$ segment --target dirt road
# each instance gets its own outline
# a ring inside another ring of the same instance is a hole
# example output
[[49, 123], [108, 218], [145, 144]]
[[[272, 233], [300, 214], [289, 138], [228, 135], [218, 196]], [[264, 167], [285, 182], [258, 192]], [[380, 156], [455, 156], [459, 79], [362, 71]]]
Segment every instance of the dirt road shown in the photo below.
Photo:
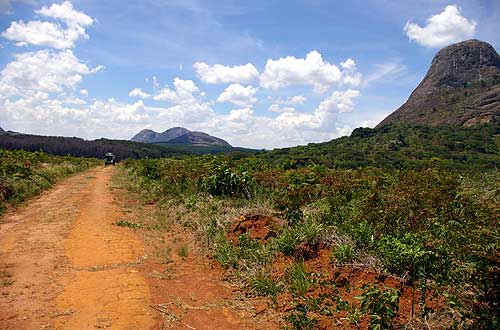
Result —
[[[109, 186], [114, 169], [110, 167], [94, 169], [70, 178], [18, 209], [7, 213], [0, 220], [0, 329], [97, 329], [101, 328], [138, 330], [145, 329], [265, 329], [275, 327], [256, 323], [253, 314], [233, 303], [235, 294], [231, 289], [220, 281], [220, 272], [210, 270], [202, 256], [191, 255], [186, 258], [175, 257], [168, 269], [173, 276], [161, 278], [151, 275], [165, 272], [165, 266], [148, 259], [148, 252], [141, 235], [128, 228], [119, 227], [113, 224], [124, 216], [124, 212], [114, 198]], [[187, 238], [168, 233], [164, 239], [177, 241]]]

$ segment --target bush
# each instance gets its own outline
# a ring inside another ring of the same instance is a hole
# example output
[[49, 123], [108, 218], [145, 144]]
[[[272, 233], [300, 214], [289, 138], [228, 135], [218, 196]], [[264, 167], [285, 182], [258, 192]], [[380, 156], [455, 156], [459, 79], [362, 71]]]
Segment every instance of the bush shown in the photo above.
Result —
[[332, 253], [332, 255], [335, 259], [337, 263], [341, 264], [350, 263], [356, 260], [356, 254], [354, 250], [350, 245], [346, 244], [342, 244], [333, 248]]
[[100, 163], [96, 159], [78, 158], [66, 156], [53, 156], [40, 152], [28, 152], [21, 150], [11, 151], [0, 149], [0, 213], [9, 205], [15, 205], [47, 188], [51, 187], [57, 181], [71, 174], [85, 170]]
[[252, 290], [259, 296], [269, 296], [275, 299], [277, 295], [283, 288], [269, 275], [264, 272], [260, 271], [250, 280]]
[[300, 261], [302, 262], [297, 262], [291, 265], [289, 269], [287, 269], [286, 274], [286, 278], [288, 285], [289, 283], [288, 289], [292, 295], [292, 296], [296, 297], [300, 297], [304, 296], [312, 285], [311, 279], [309, 278], [309, 274], [306, 272], [304, 262]]
[[233, 196], [250, 198], [255, 184], [254, 178], [246, 171], [240, 172], [230, 168], [228, 162], [223, 162], [221, 163], [211, 164], [211, 167], [207, 173], [200, 178], [200, 189], [205, 192], [207, 192], [214, 196]]
[[387, 329], [393, 329], [392, 322], [396, 315], [399, 309], [399, 305], [400, 291], [396, 289], [385, 287], [385, 290], [381, 291], [377, 286], [364, 285], [362, 294], [356, 298], [360, 300], [362, 311], [370, 316], [370, 329], [378, 330]]

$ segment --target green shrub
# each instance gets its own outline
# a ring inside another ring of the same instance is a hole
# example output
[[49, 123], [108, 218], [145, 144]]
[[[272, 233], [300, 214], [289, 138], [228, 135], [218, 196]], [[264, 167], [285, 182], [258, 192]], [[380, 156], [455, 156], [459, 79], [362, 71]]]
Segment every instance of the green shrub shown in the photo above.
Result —
[[[316, 329], [317, 319], [313, 317], [308, 316], [308, 310], [307, 305], [300, 304], [294, 309], [295, 310], [284, 318], [291, 324], [291, 329], [298, 330], [312, 330]], [[288, 329], [288, 327], [285, 328]]]
[[12, 151], [0, 149], [0, 213], [9, 205], [15, 205], [36, 194], [45, 189], [49, 188], [59, 180], [69, 175], [98, 165], [99, 161], [95, 159], [80, 158], [65, 156], [52, 156], [41, 152], [28, 152], [21, 150], [16, 150]]
[[353, 248], [348, 244], [341, 244], [333, 248], [332, 252], [332, 256], [334, 257], [336, 262], [340, 264], [350, 263], [356, 260], [356, 254]]
[[308, 273], [305, 268], [304, 262], [296, 262], [287, 269], [286, 274], [286, 280], [288, 284], [288, 289], [292, 295], [292, 296], [296, 297], [300, 297], [304, 296], [312, 285], [313, 284]]
[[385, 290], [381, 290], [375, 285], [372, 286], [366, 285], [362, 287], [363, 291], [361, 295], [355, 298], [360, 299], [361, 307], [361, 311], [368, 314], [370, 317], [370, 329], [378, 330], [389, 329], [393, 328], [392, 322], [396, 315], [399, 309], [399, 305], [400, 291], [396, 289], [385, 287]]
[[208, 172], [200, 177], [200, 189], [205, 192], [207, 192], [214, 196], [233, 196], [250, 198], [255, 184], [254, 178], [246, 171], [241, 172], [231, 168], [227, 162], [218, 163], [212, 164]]
[[283, 288], [269, 275], [264, 272], [260, 271], [252, 278], [251, 277], [250, 284], [252, 289], [257, 295], [262, 296], [269, 296], [275, 299], [277, 295]]
[[277, 250], [289, 256], [293, 254], [298, 245], [303, 241], [303, 237], [300, 231], [298, 226], [294, 228], [288, 228], [283, 231], [273, 242], [277, 245]]

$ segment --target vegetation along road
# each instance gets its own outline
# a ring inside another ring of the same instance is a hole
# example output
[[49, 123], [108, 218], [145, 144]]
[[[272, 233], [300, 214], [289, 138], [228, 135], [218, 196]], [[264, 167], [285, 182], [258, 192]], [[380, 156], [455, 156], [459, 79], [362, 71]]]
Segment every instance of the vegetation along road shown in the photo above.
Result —
[[157, 247], [157, 241], [174, 244], [191, 239], [183, 231], [176, 232], [175, 228], [160, 237], [145, 237], [126, 224], [134, 224], [129, 220], [141, 211], [133, 206], [133, 198], [126, 200], [127, 195], [118, 193], [112, 180], [114, 169], [98, 167], [71, 177], [13, 212], [9, 210], [0, 220], [0, 278], [1, 282], [0, 309], [0, 329], [94, 329], [99, 328], [122, 329], [197, 329], [276, 328], [270, 323], [263, 323], [254, 319], [255, 312], [238, 305], [232, 288], [220, 280], [222, 272], [186, 245], [176, 253], [168, 251], [169, 255], [155, 255], [152, 249]]

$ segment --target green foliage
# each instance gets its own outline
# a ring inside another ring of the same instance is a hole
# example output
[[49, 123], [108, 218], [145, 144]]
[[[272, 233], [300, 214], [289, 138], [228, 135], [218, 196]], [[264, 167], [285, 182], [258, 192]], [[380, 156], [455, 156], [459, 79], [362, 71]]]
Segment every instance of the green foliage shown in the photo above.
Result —
[[486, 125], [467, 128], [449, 126], [430, 127], [422, 126], [387, 126], [378, 129], [360, 128], [354, 130], [350, 137], [343, 137], [324, 143], [312, 143], [308, 145], [274, 150], [259, 156], [285, 169], [294, 169], [306, 166], [313, 163], [324, 165], [331, 168], [346, 169], [356, 169], [362, 167], [375, 167], [387, 169], [399, 169], [437, 167], [449, 169], [476, 169], [497, 168], [500, 161], [500, 151], [494, 137], [500, 133], [500, 122], [494, 122]]
[[396, 315], [399, 309], [399, 302], [400, 294], [399, 290], [392, 288], [385, 288], [385, 290], [380, 290], [377, 286], [373, 285], [374, 286], [364, 285], [362, 294], [356, 298], [360, 300], [362, 311], [370, 316], [370, 329], [378, 330], [387, 329], [393, 329], [392, 322]]
[[308, 316], [308, 312], [307, 305], [300, 304], [302, 305], [297, 306], [291, 314], [284, 318], [291, 324], [291, 329], [298, 330], [314, 330], [316, 327], [317, 321], [315, 318]]
[[9, 205], [15, 205], [47, 188], [51, 187], [55, 182], [67, 176], [77, 172], [82, 171], [98, 164], [97, 159], [77, 158], [66, 156], [53, 156], [40, 152], [28, 152], [21, 150], [11, 151], [0, 149], [0, 213]]
[[[356, 130], [351, 137], [338, 139], [329, 143], [277, 150], [256, 156], [236, 159], [227, 156], [131, 161], [123, 164], [136, 188], [151, 201], [172, 200], [182, 204], [191, 212], [196, 212], [197, 222], [202, 224], [207, 244], [224, 267], [236, 269], [241, 272], [268, 265], [279, 252], [298, 260], [305, 258], [304, 251], [326, 244], [338, 245], [337, 237], [346, 237], [349, 245], [341, 245], [333, 249], [332, 258], [341, 263], [356, 261], [356, 256], [367, 256], [387, 272], [404, 277], [416, 288], [421, 290], [421, 310], [425, 311], [424, 297], [429, 292], [428, 285], [441, 291], [455, 291], [465, 323], [494, 320], [499, 292], [498, 268], [500, 233], [498, 222], [500, 215], [500, 182], [498, 145], [493, 136], [500, 134], [496, 123], [479, 128], [463, 129], [456, 128], [390, 127]], [[263, 206], [288, 221], [277, 232], [277, 236], [260, 243], [243, 234], [236, 243], [227, 241], [225, 220], [237, 208], [259, 208]], [[306, 308], [293, 314], [293, 322], [308, 322], [313, 304], [302, 301], [304, 291], [312, 282], [311, 276], [297, 270], [299, 266], [288, 271], [285, 285], [297, 298], [296, 305]], [[272, 284], [260, 277], [257, 291], [272, 292]]]
[[323, 232], [324, 228], [322, 224], [311, 221], [309, 221], [302, 224], [287, 228], [282, 231], [279, 236], [274, 239], [273, 242], [277, 249], [279, 251], [286, 255], [293, 255], [299, 245], [303, 243], [310, 244]]
[[292, 296], [296, 297], [300, 297], [304, 296], [312, 285], [312, 283], [308, 273], [307, 273], [303, 262], [297, 262], [293, 264], [287, 269], [286, 274], [286, 280], [288, 284], [288, 289], [292, 295]]
[[275, 299], [277, 295], [282, 289], [281, 285], [275, 280], [274, 280], [272, 276], [264, 272], [260, 271], [252, 278], [251, 277], [250, 283], [252, 290], [259, 296], [269, 296]]
[[356, 260], [356, 254], [354, 250], [350, 245], [346, 244], [341, 244], [335, 247], [334, 247], [332, 251], [332, 255], [337, 263], [341, 264], [350, 263]]
[[424, 247], [423, 244], [417, 235], [413, 234], [406, 234], [401, 237], [385, 237], [380, 240], [378, 246], [383, 261], [387, 269], [391, 272], [403, 275], [404, 272], [433, 267], [433, 260], [435, 256], [434, 252]]
[[209, 193], [214, 196], [239, 196], [249, 198], [251, 197], [253, 188], [255, 183], [253, 178], [247, 171], [237, 171], [231, 168], [227, 162], [214, 162], [213, 164], [209, 164], [210, 168], [204, 175], [200, 177], [200, 188], [201, 190]]

